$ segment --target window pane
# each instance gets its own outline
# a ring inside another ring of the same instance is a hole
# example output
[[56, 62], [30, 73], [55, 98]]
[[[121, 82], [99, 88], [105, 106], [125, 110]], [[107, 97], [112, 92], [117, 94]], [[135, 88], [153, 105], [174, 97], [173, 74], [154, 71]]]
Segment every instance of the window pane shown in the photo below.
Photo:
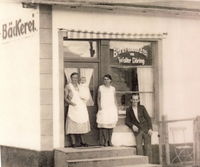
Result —
[[113, 80], [113, 86], [115, 86], [116, 90], [121, 91], [133, 91], [148, 92], [152, 92], [153, 90], [153, 72], [152, 68], [118, 68], [112, 67], [111, 69], [111, 73]]
[[95, 41], [63, 41], [63, 47], [64, 53], [64, 57], [71, 58], [96, 58], [97, 56], [97, 42]]
[[123, 93], [117, 92], [119, 93], [116, 93], [117, 102], [119, 110], [119, 114], [125, 114], [125, 111], [127, 107], [131, 105], [130, 101], [131, 95], [131, 93]]
[[154, 111], [154, 106], [153, 93], [140, 93], [140, 104], [145, 106], [146, 109], [149, 115], [152, 117], [155, 115], [153, 115]]
[[111, 41], [110, 44], [110, 60], [111, 64], [115, 64], [130, 65], [152, 65], [152, 47], [150, 42], [137, 42]]
[[154, 103], [153, 99], [154, 95], [153, 84], [153, 78], [152, 55], [152, 47], [151, 42], [138, 42], [130, 41], [132, 42], [122, 41], [110, 41], [110, 72], [112, 76], [113, 80], [113, 84], [117, 91], [117, 102], [119, 106], [119, 113], [123, 114], [128, 106], [131, 105], [130, 100], [132, 93], [139, 92], [140, 96], [140, 104], [145, 106], [150, 116], [153, 116], [154, 110]]
[[139, 87], [139, 91], [142, 92], [152, 92], [153, 90], [153, 72], [152, 68], [137, 68], [138, 83]]
[[117, 68], [113, 67], [112, 69], [111, 67], [111, 73], [113, 81], [113, 86], [115, 87], [117, 91], [138, 91], [138, 82], [137, 69], [135, 68]]

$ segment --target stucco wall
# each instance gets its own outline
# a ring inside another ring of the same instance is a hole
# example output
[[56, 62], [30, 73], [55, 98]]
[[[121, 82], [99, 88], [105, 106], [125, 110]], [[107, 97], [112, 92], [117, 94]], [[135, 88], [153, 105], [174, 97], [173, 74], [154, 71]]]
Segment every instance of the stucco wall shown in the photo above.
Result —
[[116, 11], [111, 12], [104, 10], [97, 10], [99, 9], [85, 11], [78, 9], [73, 9], [56, 6], [53, 9], [53, 61], [54, 89], [54, 105], [53, 109], [54, 113], [54, 145], [59, 146], [59, 137], [60, 132], [58, 130], [60, 126], [59, 123], [60, 118], [59, 113], [59, 77], [59, 58], [58, 54], [59, 50], [58, 45], [58, 28], [70, 29], [106, 32], [135, 33], [161, 33], [165, 32], [168, 33], [167, 38], [163, 40], [162, 56], [162, 58], [163, 96], [161, 100], [163, 104], [163, 109], [162, 114], [168, 115], [168, 119], [186, 118], [196, 116], [198, 113], [198, 97], [200, 90], [200, 73], [197, 72], [200, 71], [199, 61], [200, 59], [199, 53], [200, 33], [200, 20], [195, 19], [179, 18], [168, 17], [133, 15], [135, 14], [122, 11], [114, 12]]
[[[39, 90], [40, 86], [39, 73], [39, 47], [38, 22], [39, 18], [38, 13], [39, 9], [23, 8], [21, 4], [9, 3], [6, 4], [2, 3], [0, 5], [0, 21], [1, 25], [0, 46], [0, 93], [0, 137], [0, 145], [4, 145], [16, 147], [32, 149], [39, 150], [40, 148], [40, 94]], [[2, 25], [11, 21], [14, 27], [15, 20], [19, 20], [17, 19], [21, 19], [21, 23], [31, 20], [34, 20], [36, 30], [29, 33], [27, 29], [27, 34], [13, 37], [9, 39], [3, 40], [2, 33]]]

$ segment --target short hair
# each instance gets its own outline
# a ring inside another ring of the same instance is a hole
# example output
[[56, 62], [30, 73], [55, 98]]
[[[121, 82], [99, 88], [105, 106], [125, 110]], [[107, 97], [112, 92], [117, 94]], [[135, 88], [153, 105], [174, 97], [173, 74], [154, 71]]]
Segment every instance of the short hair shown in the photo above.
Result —
[[131, 96], [132, 99], [132, 96], [138, 96], [139, 100], [140, 98], [140, 97], [139, 93], [133, 93]]
[[112, 78], [110, 74], [105, 74], [103, 78], [107, 77], [108, 78], [111, 80], [112, 80]]
[[75, 72], [74, 72], [70, 75], [70, 79], [71, 78], [75, 75], [79, 75], [79, 73]]

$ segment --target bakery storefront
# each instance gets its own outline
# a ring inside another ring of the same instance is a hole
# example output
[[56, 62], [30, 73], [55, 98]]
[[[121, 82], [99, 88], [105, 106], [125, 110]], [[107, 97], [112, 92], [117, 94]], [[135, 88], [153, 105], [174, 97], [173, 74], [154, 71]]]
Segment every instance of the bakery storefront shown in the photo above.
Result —
[[[147, 35], [143, 34], [117, 34], [110, 32], [94, 32], [70, 30], [62, 30], [61, 34], [63, 35], [61, 49], [63, 54], [64, 64], [65, 83], [69, 82], [71, 73], [78, 72], [80, 76], [86, 78], [86, 83], [90, 90], [92, 97], [92, 103], [88, 104], [88, 108], [90, 116], [90, 120], [92, 127], [92, 131], [86, 136], [90, 145], [98, 145], [98, 131], [96, 127], [97, 99], [96, 100], [98, 87], [102, 82], [102, 77], [106, 74], [110, 74], [112, 77], [112, 84], [116, 89], [117, 102], [118, 106], [119, 122], [117, 126], [114, 130], [112, 141], [115, 146], [128, 146], [135, 145], [133, 133], [125, 126], [125, 110], [130, 104], [130, 95], [133, 93], [140, 93], [140, 103], [145, 106], [154, 123], [154, 127], [158, 130], [157, 123], [159, 119], [158, 102], [158, 96], [159, 92], [155, 86], [159, 84], [158, 77], [158, 70], [156, 64], [158, 64], [158, 41], [164, 38], [164, 34], [151, 34]], [[123, 140], [122, 136], [127, 136]]]
[[[124, 30], [124, 25], [120, 24], [121, 28], [117, 31], [112, 24], [100, 27], [100, 23], [103, 18], [97, 17], [96, 24], [89, 25], [81, 20], [90, 21], [96, 21], [93, 18], [87, 19], [92, 9], [74, 10], [64, 5], [50, 5], [26, 3], [12, 3], [4, 5], [11, 11], [21, 11], [17, 16], [10, 13], [9, 18], [10, 22], [5, 19], [1, 26], [1, 45], [5, 62], [11, 58], [10, 65], [18, 70], [11, 70], [8, 66], [3, 70], [19, 79], [12, 82], [6, 83], [3, 89], [10, 93], [14, 92], [19, 98], [14, 100], [8, 96], [4, 97], [4, 101], [12, 101], [13, 105], [7, 106], [5, 102], [3, 106], [5, 112], [4, 117], [9, 119], [16, 126], [12, 127], [12, 131], [21, 133], [8, 133], [10, 124], [3, 118], [1, 127], [5, 137], [1, 138], [2, 166], [16, 164], [21, 167], [30, 166], [36, 163], [48, 166], [53, 166], [53, 161], [58, 165], [62, 156], [57, 155], [59, 151], [54, 154], [54, 150], [58, 148], [64, 149], [71, 146], [70, 140], [65, 133], [65, 129], [67, 110], [67, 106], [64, 99], [64, 92], [66, 84], [70, 82], [70, 74], [77, 71], [81, 77], [85, 77], [87, 86], [89, 87], [91, 98], [87, 105], [91, 127], [91, 131], [86, 136], [86, 140], [89, 145], [95, 147], [99, 145], [99, 132], [96, 124], [97, 102], [97, 91], [100, 84], [101, 86], [104, 74], [110, 74], [113, 80], [112, 84], [116, 89], [117, 102], [119, 119], [112, 136], [112, 142], [114, 146], [118, 146], [117, 150], [123, 152], [119, 147], [128, 146], [135, 146], [135, 141], [133, 133], [125, 124], [125, 110], [130, 104], [130, 94], [139, 92], [141, 101], [152, 118], [155, 133], [152, 140], [158, 150], [158, 122], [160, 118], [160, 77], [161, 45], [166, 36], [164, 32], [143, 32], [128, 30]], [[106, 10], [106, 18], [109, 22], [114, 18], [118, 18], [117, 12], [115, 12], [116, 16], [112, 16], [112, 12]], [[102, 12], [100, 8], [92, 17], [98, 16]], [[32, 156], [31, 161], [21, 161], [21, 157], [29, 159]], [[18, 119], [14, 119], [12, 110], [15, 112]], [[10, 140], [6, 140], [6, 136], [10, 136]], [[159, 155], [156, 158], [158, 163]], [[3, 75], [5, 81], [7, 77]], [[41, 157], [40, 161], [37, 157]]]
[[[117, 102], [119, 119], [117, 125], [114, 129], [112, 140], [113, 146], [119, 146], [119, 151], [121, 146], [135, 146], [135, 141], [133, 133], [125, 124], [125, 110], [130, 104], [130, 95], [135, 92], [140, 94], [140, 103], [144, 105], [152, 119], [155, 133], [153, 136], [152, 143], [158, 146], [158, 122], [160, 118], [160, 77], [161, 45], [166, 36], [164, 32], [142, 32], [129, 30], [125, 30], [123, 24], [120, 24], [120, 29], [116, 30], [113, 25], [100, 26], [101, 20], [108, 21], [119, 17], [117, 10], [114, 17], [110, 11], [102, 14], [100, 10], [92, 16], [90, 13], [92, 9], [88, 8], [84, 8], [76, 11], [64, 5], [50, 5], [26, 3], [12, 3], [4, 5], [11, 11], [20, 11], [17, 16], [11, 13], [8, 18], [4, 18], [1, 27], [1, 50], [3, 51], [2, 66], [11, 59], [10, 64], [15, 70], [10, 71], [10, 67], [6, 66], [3, 70], [8, 74], [15, 76], [13, 82], [7, 83], [1, 88], [10, 92], [10, 96], [4, 96], [4, 102], [11, 101], [13, 105], [7, 105], [4, 103], [2, 109], [6, 111], [4, 117], [9, 119], [15, 126], [11, 128], [6, 118], [1, 120], [2, 124], [1, 128], [5, 137], [1, 138], [3, 166], [17, 164], [21, 167], [23, 167], [23, 163], [20, 159], [21, 156], [26, 155], [33, 157], [31, 161], [25, 161], [24, 166], [38, 163], [38, 155], [43, 154], [40, 163], [44, 166], [49, 164], [53, 165], [54, 150], [60, 148], [71, 147], [70, 142], [65, 132], [67, 109], [64, 98], [64, 91], [66, 84], [70, 82], [70, 73], [77, 72], [86, 79], [86, 84], [89, 88], [91, 96], [90, 102], [87, 103], [88, 108], [91, 130], [86, 136], [87, 143], [91, 146], [99, 146], [99, 135], [96, 123], [97, 103], [97, 91], [100, 84], [101, 86], [104, 74], [110, 74], [113, 80], [112, 84], [116, 89]], [[18, 98], [14, 99], [10, 98], [13, 91]], [[85, 18], [98, 16], [102, 15], [95, 20], [93, 18], [87, 19]], [[13, 112], [14, 110], [18, 119], [13, 118]], [[3, 74], [2, 76], [6, 82], [7, 77]], [[82, 20], [89, 21], [89, 24], [80, 21]], [[92, 20], [97, 22], [89, 25]], [[10, 140], [7, 140], [6, 136], [10, 136]], [[17, 133], [8, 133], [9, 130]], [[102, 19], [106, 14], [106, 20]], [[117, 25], [118, 21], [112, 24]], [[130, 21], [123, 20], [127, 23]]]
[[[91, 131], [86, 135], [86, 139], [92, 150], [98, 149], [94, 155], [107, 156], [107, 150], [102, 154], [97, 154], [103, 149], [99, 145], [98, 129], [96, 124], [97, 102], [97, 89], [103, 82], [103, 75], [110, 74], [113, 78], [112, 84], [116, 89], [119, 120], [113, 132], [112, 141], [116, 154], [126, 152], [123, 146], [135, 146], [135, 139], [133, 133], [125, 124], [125, 110], [130, 104], [130, 94], [139, 92], [140, 98], [140, 103], [145, 106], [152, 119], [154, 132], [152, 136], [153, 152], [156, 164], [163, 158], [159, 141], [162, 136], [162, 129], [158, 126], [162, 116], [167, 115], [169, 119], [186, 118], [197, 115], [198, 101], [194, 96], [199, 96], [199, 84], [195, 71], [199, 71], [199, 45], [200, 41], [199, 20], [199, 13], [194, 11], [183, 11], [170, 8], [170, 12], [162, 8], [146, 8], [130, 5], [127, 1], [119, 4], [114, 0], [102, 4], [92, 0], [85, 1], [49, 0], [20, 0], [16, 2], [4, 3], [0, 8], [3, 13], [0, 17], [0, 49], [1, 53], [0, 60], [0, 74], [1, 78], [0, 91], [1, 102], [0, 109], [2, 113], [0, 120], [0, 130], [2, 134], [0, 140], [2, 160], [2, 167], [13, 166], [14, 163], [16, 167], [36, 166], [49, 167], [65, 165], [66, 160], [63, 156], [66, 150], [70, 149], [71, 143], [65, 131], [67, 108], [64, 98], [65, 86], [70, 80], [71, 73], [76, 72], [86, 79], [85, 82], [90, 91], [91, 98], [87, 105], [90, 119]], [[118, 163], [129, 162], [116, 160]], [[198, 14], [195, 19], [193, 14]]]

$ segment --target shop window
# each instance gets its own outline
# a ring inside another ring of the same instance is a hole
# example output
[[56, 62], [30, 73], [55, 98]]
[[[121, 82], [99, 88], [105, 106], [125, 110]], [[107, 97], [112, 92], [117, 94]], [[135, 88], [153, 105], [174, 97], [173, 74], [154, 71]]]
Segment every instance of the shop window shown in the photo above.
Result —
[[97, 58], [98, 54], [97, 53], [97, 41], [92, 40], [88, 40], [80, 41], [82, 40], [77, 41], [73, 40], [67, 40], [69, 41], [64, 40], [63, 43], [63, 45], [64, 57], [69, 58], [75, 59], [82, 58]]
[[145, 106], [151, 116], [153, 116], [154, 111], [154, 102], [153, 75], [152, 50], [152, 46], [150, 42], [137, 42], [115, 41], [110, 41], [110, 72], [113, 78], [113, 84], [117, 91], [117, 100], [119, 105], [120, 113], [124, 113], [126, 108], [130, 105], [130, 98], [132, 93], [139, 93], [140, 97], [140, 103]]

